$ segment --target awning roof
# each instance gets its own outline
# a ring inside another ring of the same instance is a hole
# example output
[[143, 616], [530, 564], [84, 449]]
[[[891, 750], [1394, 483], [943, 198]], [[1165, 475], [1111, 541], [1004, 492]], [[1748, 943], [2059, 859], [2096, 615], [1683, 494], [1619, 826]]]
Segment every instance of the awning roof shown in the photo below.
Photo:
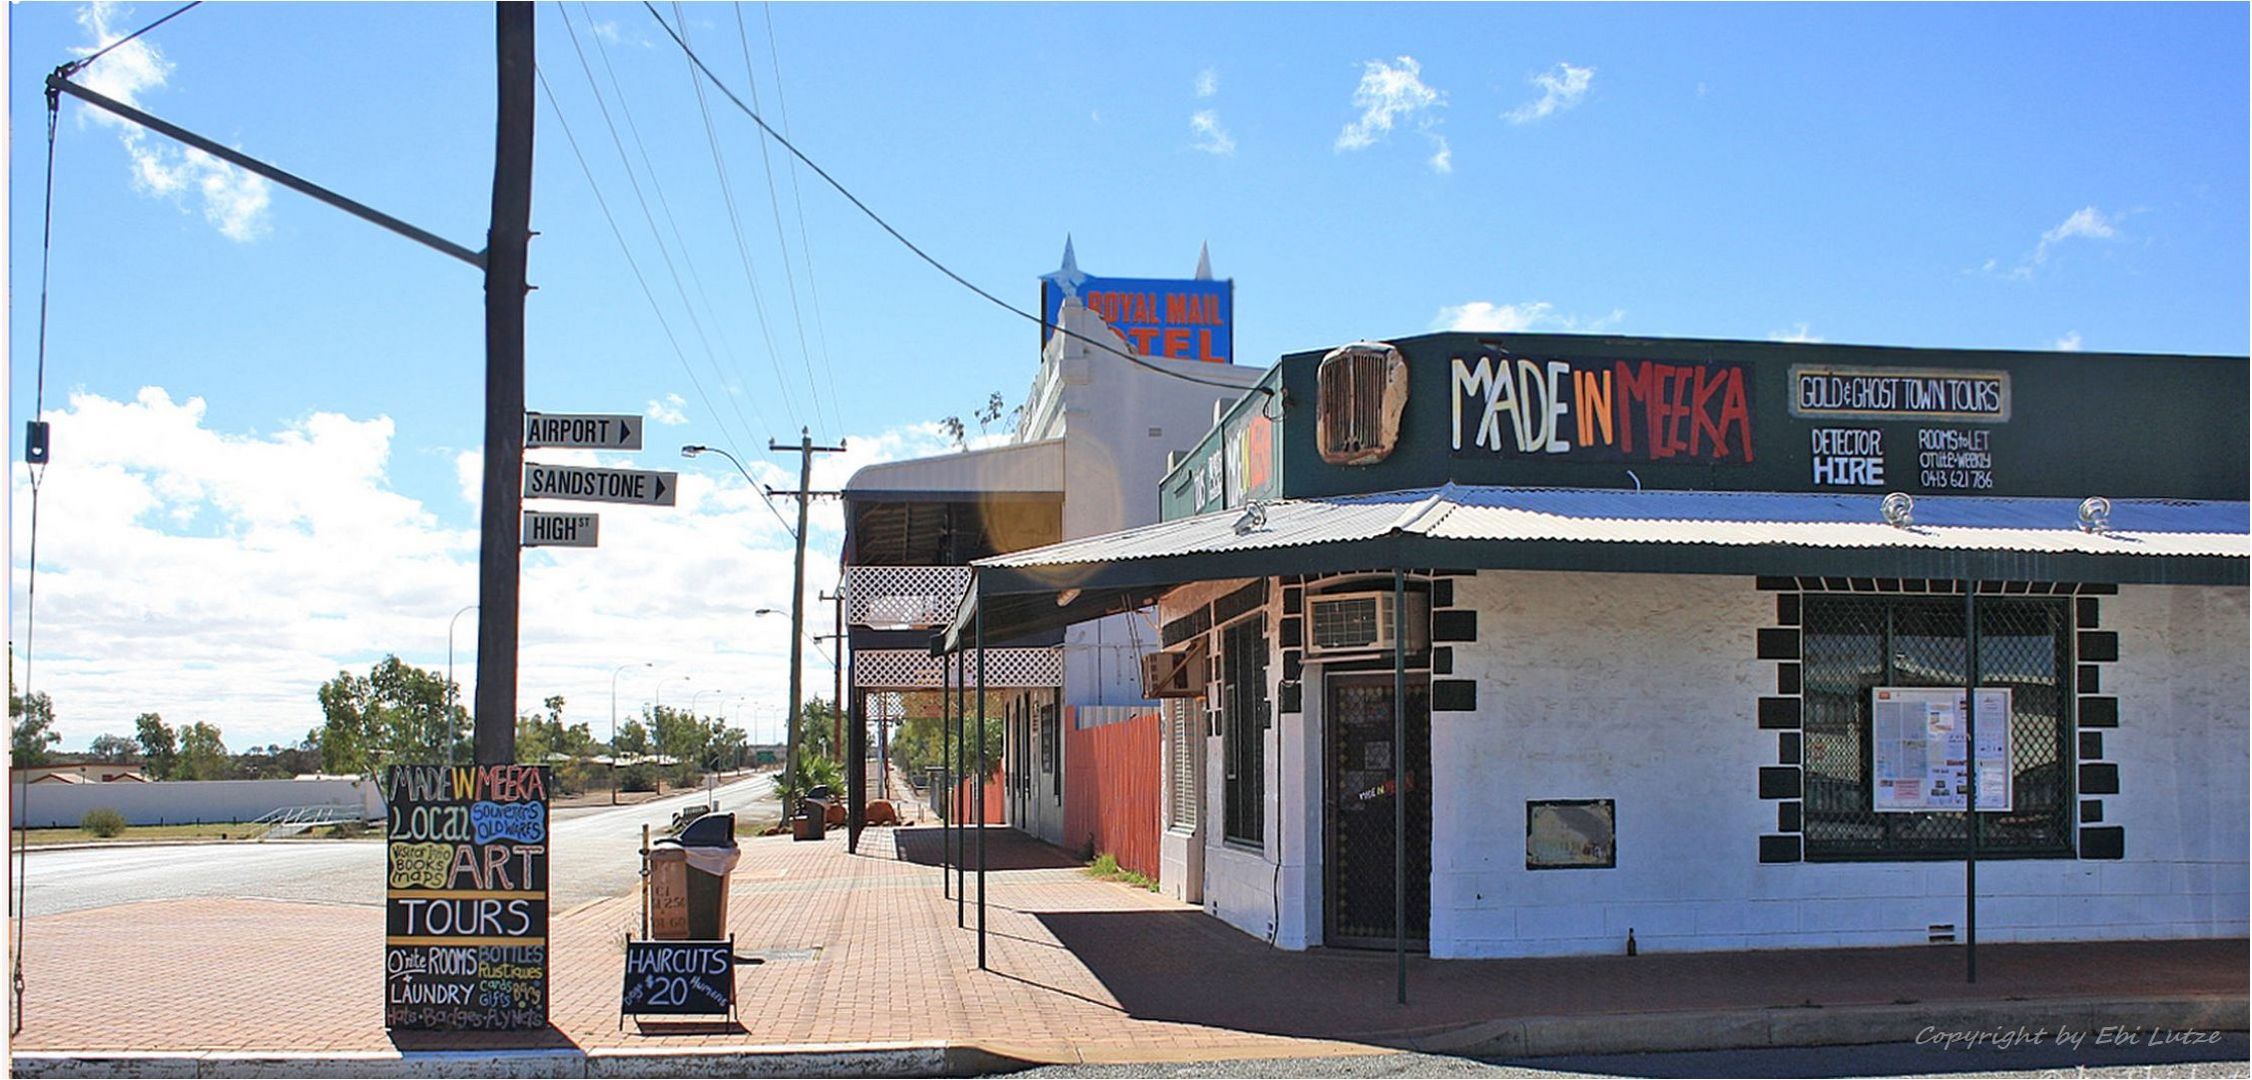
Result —
[[1915, 499], [1910, 525], [1886, 524], [1879, 495], [1483, 487], [1448, 484], [1444, 487], [1264, 504], [1264, 521], [1251, 527], [1245, 510], [1224, 511], [977, 560], [977, 583], [948, 633], [948, 644], [960, 644], [982, 595], [990, 639], [1142, 605], [1169, 587], [1193, 581], [1408, 567], [2207, 584], [2244, 584], [2252, 543], [2252, 508], [2243, 502], [2115, 499], [2105, 533], [2080, 528], [2078, 500], [1931, 495]]

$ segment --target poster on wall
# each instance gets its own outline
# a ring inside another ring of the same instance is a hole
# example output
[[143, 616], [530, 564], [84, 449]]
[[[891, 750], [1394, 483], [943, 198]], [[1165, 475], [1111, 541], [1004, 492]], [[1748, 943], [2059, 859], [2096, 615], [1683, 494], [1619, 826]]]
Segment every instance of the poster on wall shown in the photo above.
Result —
[[[1883, 812], [1964, 811], [1970, 795], [1971, 774], [1967, 744], [1965, 692], [1958, 688], [1916, 688], [1878, 687], [1871, 690], [1871, 722], [1874, 811]], [[1977, 697], [1977, 806], [1980, 811], [2013, 809], [2011, 689], [1981, 688]]]
[[1615, 802], [1609, 799], [1545, 800], [1527, 802], [1526, 845], [1526, 869], [1587, 868], [1612, 868], [1616, 866]]
[[402, 765], [386, 767], [383, 783], [388, 815], [385, 969], [385, 1026], [392, 1029], [515, 1030], [546, 1027], [548, 1019], [548, 801], [552, 777], [548, 766], [503, 764], [470, 766]]

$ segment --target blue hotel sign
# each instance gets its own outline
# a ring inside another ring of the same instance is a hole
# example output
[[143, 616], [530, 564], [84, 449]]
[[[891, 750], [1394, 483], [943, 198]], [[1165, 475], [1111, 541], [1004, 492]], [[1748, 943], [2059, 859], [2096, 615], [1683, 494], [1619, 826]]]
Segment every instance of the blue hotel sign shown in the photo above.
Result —
[[[1138, 355], [1218, 363], [1232, 363], [1232, 281], [1109, 278], [1084, 276], [1077, 279], [1077, 296], [1123, 339], [1122, 345]], [[1042, 315], [1048, 326], [1057, 326], [1065, 292], [1052, 280], [1042, 280]]]

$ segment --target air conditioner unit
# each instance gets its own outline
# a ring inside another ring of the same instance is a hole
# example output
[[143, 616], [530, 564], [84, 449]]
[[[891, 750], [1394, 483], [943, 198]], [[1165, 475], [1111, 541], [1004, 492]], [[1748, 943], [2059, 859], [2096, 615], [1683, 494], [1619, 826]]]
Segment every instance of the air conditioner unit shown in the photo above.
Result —
[[[1308, 659], [1392, 652], [1401, 621], [1395, 618], [1393, 592], [1387, 590], [1308, 597], [1309, 614]], [[1428, 646], [1429, 602], [1427, 593], [1411, 592], [1406, 594], [1405, 651], [1421, 652]]]
[[1144, 697], [1152, 699], [1194, 697], [1204, 693], [1205, 666], [1202, 662], [1204, 649], [1200, 640], [1175, 649], [1150, 652], [1142, 655], [1142, 681]]

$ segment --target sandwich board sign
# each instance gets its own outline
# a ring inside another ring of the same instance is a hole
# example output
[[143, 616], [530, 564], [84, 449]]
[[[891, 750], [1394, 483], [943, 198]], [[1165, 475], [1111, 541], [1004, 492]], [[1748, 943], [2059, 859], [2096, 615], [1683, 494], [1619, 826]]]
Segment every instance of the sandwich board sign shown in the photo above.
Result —
[[548, 498], [661, 506], [674, 506], [677, 498], [678, 473], [597, 467], [526, 463], [522, 495], [527, 498]]
[[644, 421], [640, 416], [625, 414], [571, 414], [526, 412], [526, 449], [551, 448], [579, 448], [603, 450], [636, 451], [642, 449]]

